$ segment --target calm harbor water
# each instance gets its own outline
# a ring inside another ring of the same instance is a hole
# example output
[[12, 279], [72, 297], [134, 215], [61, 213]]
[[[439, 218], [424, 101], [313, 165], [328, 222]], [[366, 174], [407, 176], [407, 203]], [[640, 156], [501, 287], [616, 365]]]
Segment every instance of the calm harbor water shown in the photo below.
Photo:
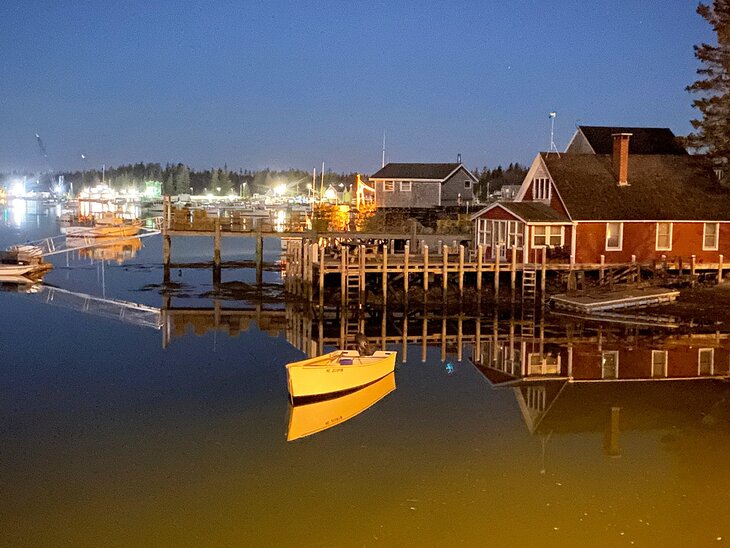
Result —
[[[403, 321], [396, 312], [387, 319], [388, 348], [399, 351], [394, 390], [333, 403], [320, 419], [335, 426], [293, 441], [286, 440], [295, 416], [288, 400], [284, 365], [318, 343], [319, 323], [294, 306], [268, 305], [269, 316], [246, 312], [257, 304], [223, 300], [223, 310], [241, 309], [240, 315], [227, 314], [227, 329], [213, 329], [212, 275], [206, 268], [174, 272], [173, 308], [206, 308], [199, 316], [166, 316], [174, 325], [157, 326], [114, 302], [137, 303], [153, 309], [162, 307], [161, 241], [155, 236], [127, 248], [122, 263], [99, 257], [57, 256], [42, 288], [5, 287], [0, 294], [0, 494], [0, 537], [6, 546], [115, 545], [264, 545], [321, 546], [466, 545], [525, 546], [718, 545], [730, 540], [730, 473], [727, 462], [730, 449], [730, 340], [724, 333], [693, 333], [681, 327], [653, 328], [591, 322], [549, 315], [541, 322], [524, 316], [494, 320], [491, 311], [463, 320], [426, 317], [427, 345], [422, 344], [423, 318], [416, 314], [407, 320], [407, 359], [403, 361]], [[0, 211], [0, 247], [59, 233], [55, 215], [22, 214], [9, 207]], [[194, 239], [173, 244], [174, 261], [210, 261], [212, 252], [206, 241]], [[226, 238], [223, 259], [250, 258], [254, 242]], [[336, 318], [323, 322], [324, 349], [329, 349], [339, 330]], [[253, 271], [224, 270], [223, 281], [253, 282]], [[265, 259], [275, 261], [280, 245], [266, 241]], [[379, 397], [379, 401], [348, 420], [342, 418]], [[279, 272], [267, 271], [265, 281], [278, 284]], [[474, 344], [476, 330], [490, 340]]]

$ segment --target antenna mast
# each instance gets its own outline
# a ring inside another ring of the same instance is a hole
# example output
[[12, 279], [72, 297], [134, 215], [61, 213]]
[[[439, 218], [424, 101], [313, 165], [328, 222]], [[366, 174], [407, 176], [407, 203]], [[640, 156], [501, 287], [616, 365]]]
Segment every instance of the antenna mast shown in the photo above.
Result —
[[384, 167], [385, 163], [386, 143], [385, 134], [385, 130], [383, 133], [383, 137], [382, 156], [382, 160], [381, 167]]
[[554, 139], [554, 123], [557, 113], [554, 111], [549, 113], [549, 117], [551, 121], [550, 140], [550, 148], [548, 154], [551, 152], [555, 152], [560, 158], [560, 154], [555, 144]]

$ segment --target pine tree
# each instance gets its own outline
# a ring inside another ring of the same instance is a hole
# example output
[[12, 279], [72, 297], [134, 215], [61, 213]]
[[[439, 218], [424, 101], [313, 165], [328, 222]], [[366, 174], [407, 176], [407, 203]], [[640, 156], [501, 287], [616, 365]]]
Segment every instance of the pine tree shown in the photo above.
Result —
[[714, 0], [711, 5], [700, 3], [696, 11], [711, 25], [717, 37], [717, 46], [704, 43], [694, 46], [695, 57], [704, 65], [696, 71], [701, 78], [686, 88], [690, 92], [698, 94], [698, 98], [693, 101], [693, 106], [702, 112], [702, 119], [691, 120], [692, 125], [696, 130], [687, 137], [688, 145], [693, 148], [706, 150], [710, 156], [726, 161], [730, 160], [730, 0]]
[[181, 163], [177, 167], [175, 171], [174, 185], [174, 189], [176, 194], [186, 194], [190, 193], [190, 173], [189, 168], [185, 165]]
[[229, 173], [226, 169], [220, 171], [218, 185], [221, 189], [221, 194], [226, 195], [230, 194], [233, 188]]
[[212, 169], [211, 172], [210, 185], [210, 192], [212, 193], [216, 193], [219, 186], [219, 179], [218, 170], [216, 169]]

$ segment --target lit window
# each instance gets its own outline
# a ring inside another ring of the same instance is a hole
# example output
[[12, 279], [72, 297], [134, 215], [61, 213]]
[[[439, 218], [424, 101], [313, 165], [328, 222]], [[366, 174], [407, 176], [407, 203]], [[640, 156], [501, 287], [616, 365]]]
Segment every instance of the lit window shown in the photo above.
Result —
[[404, 181], [400, 182], [400, 191], [403, 192], [411, 192], [411, 188], [412, 182], [410, 181]]
[[533, 179], [532, 190], [533, 200], [550, 200], [551, 196], [551, 187], [549, 178], [542, 177], [538, 177]]
[[672, 223], [668, 222], [658, 222], [656, 225], [656, 250], [672, 250]]
[[703, 250], [718, 250], [719, 236], [719, 223], [704, 223], [703, 244]]
[[618, 379], [618, 371], [619, 351], [604, 351], [601, 356], [601, 361], [602, 379]]
[[464, 189], [467, 190], [471, 189], [472, 185], [472, 181], [468, 180], [464, 181]]
[[667, 369], [668, 355], [667, 351], [652, 350], [652, 372], [651, 370], [652, 377], [667, 377]]
[[394, 190], [394, 186], [395, 186], [393, 181], [385, 181], [383, 184], [383, 188], [384, 192], [393, 192]]
[[714, 349], [710, 348], [698, 349], [698, 376], [709, 376], [713, 374], [714, 370]]
[[606, 243], [605, 247], [606, 251], [620, 251], [622, 248], [622, 223], [616, 223], [610, 222], [606, 224]]
[[553, 247], [563, 245], [563, 227], [559, 226], [542, 226], [533, 226], [533, 238], [532, 247], [550, 246]]

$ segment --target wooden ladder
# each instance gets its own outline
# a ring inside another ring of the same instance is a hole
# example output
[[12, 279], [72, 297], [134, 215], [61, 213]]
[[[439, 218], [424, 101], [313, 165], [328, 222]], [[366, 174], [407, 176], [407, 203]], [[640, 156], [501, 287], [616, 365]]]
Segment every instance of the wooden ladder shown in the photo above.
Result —
[[534, 302], [536, 297], [537, 277], [536, 269], [534, 264], [528, 263], [523, 266], [522, 277], [522, 295], [523, 301], [530, 301]]

